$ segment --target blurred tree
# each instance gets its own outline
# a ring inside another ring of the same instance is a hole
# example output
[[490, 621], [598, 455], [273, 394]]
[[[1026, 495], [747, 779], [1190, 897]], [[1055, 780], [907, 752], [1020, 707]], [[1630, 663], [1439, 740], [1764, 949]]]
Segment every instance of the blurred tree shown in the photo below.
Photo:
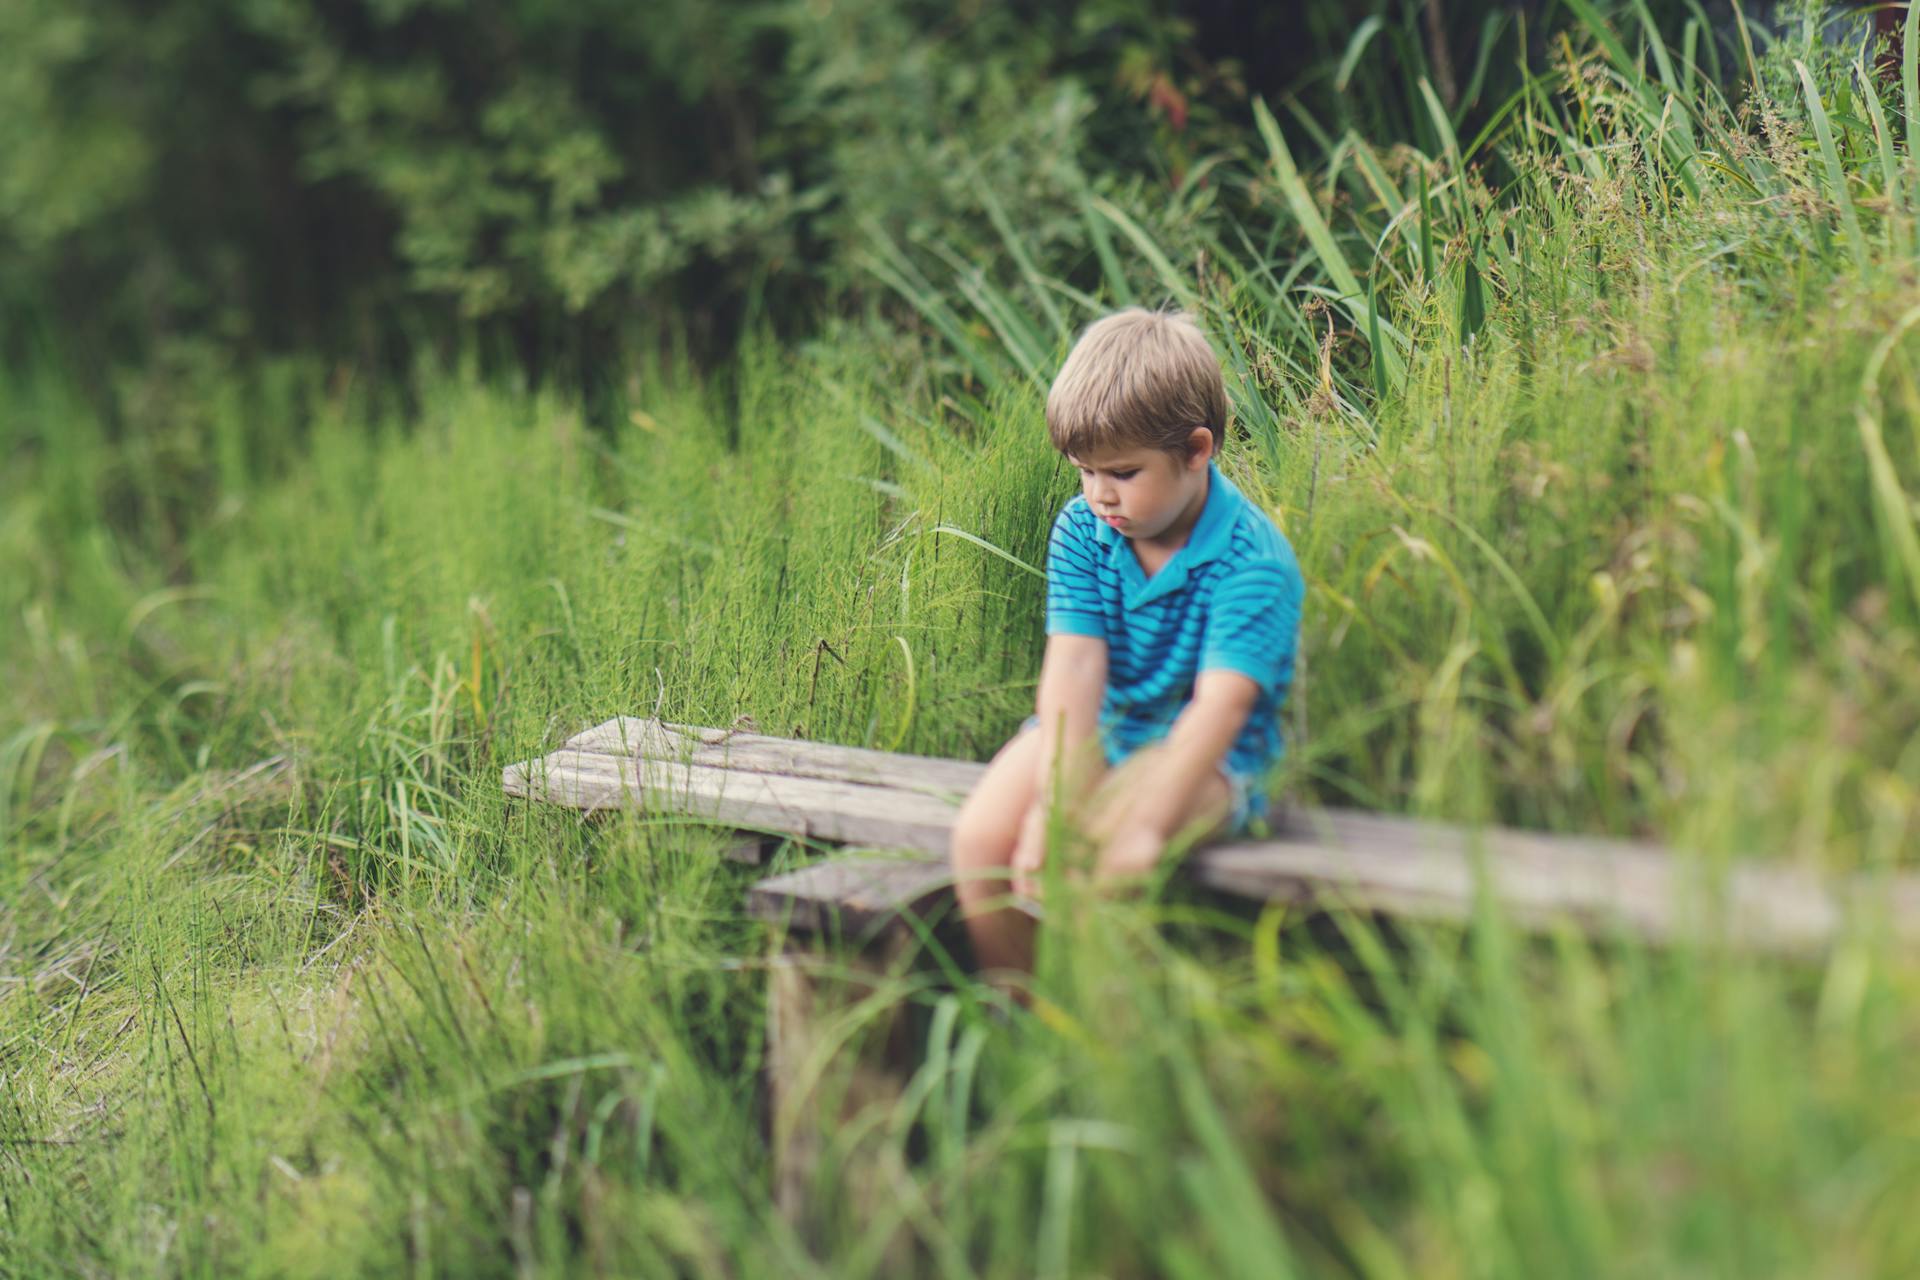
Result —
[[[37, 331], [94, 360], [144, 359], [172, 340], [211, 342], [239, 355], [292, 348], [399, 362], [409, 345], [479, 331], [537, 373], [558, 363], [590, 370], [650, 317], [673, 315], [703, 351], [722, 351], [756, 317], [794, 326], [863, 283], [852, 263], [874, 228], [952, 256], [998, 261], [1002, 254], [982, 192], [991, 190], [1048, 269], [1067, 276], [1087, 257], [1077, 213], [1077, 184], [1176, 187], [1203, 157], [1247, 137], [1246, 94], [1321, 81], [1365, 13], [1331, 0], [1288, 6], [1170, 0], [744, 0], [740, 3], [519, 0], [12, 0], [0, 12], [0, 354], [17, 358]], [[1461, 49], [1501, 6], [1452, 4], [1444, 14]], [[1374, 0], [1399, 29], [1412, 30], [1425, 0]]]

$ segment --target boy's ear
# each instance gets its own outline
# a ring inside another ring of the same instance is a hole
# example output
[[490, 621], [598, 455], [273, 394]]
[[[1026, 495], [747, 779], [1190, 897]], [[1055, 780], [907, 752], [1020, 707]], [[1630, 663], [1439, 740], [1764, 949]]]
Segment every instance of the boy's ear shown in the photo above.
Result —
[[1211, 461], [1213, 438], [1212, 432], [1204, 426], [1197, 426], [1191, 431], [1186, 441], [1188, 450], [1187, 465], [1192, 468], [1196, 457]]

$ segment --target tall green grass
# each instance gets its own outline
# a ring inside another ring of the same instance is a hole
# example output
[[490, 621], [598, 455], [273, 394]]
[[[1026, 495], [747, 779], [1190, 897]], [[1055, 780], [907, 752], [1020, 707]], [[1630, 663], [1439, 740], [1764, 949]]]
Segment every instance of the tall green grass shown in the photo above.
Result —
[[[1762, 39], [1754, 79], [1798, 94], [1729, 109], [1701, 41], [1663, 49], [1639, 9], [1568, 44], [1481, 127], [1439, 102], [1395, 147], [1328, 120], [1321, 154], [1288, 104], [1250, 118], [1247, 148], [1162, 197], [1087, 188], [1085, 262], [1043, 262], [1005, 203], [1003, 270], [978, 269], [950, 246], [874, 244], [874, 270], [920, 317], [896, 329], [846, 323], [790, 349], [759, 340], [724, 379], [641, 359], [592, 407], [455, 367], [382, 388], [298, 367], [151, 373], [104, 416], [52, 372], [0, 387], [0, 1102], [0, 1272], [24, 1275], [796, 1275], [1115, 1276], [1903, 1275], [1915, 1268], [1914, 967], [1863, 921], [1813, 964], [1755, 960], [1702, 943], [1653, 954], [1608, 933], [1521, 938], [1489, 903], [1467, 929], [1203, 901], [1062, 904], [1044, 937], [1033, 1012], [1008, 1007], [928, 958], [870, 989], [838, 1031], [904, 1010], [921, 1052], [905, 1095], [830, 1134], [818, 1187], [824, 1237], [799, 1236], [773, 1211], [760, 1079], [768, 936], [739, 910], [754, 871], [716, 857], [725, 835], [659, 816], [592, 823], [503, 801], [497, 771], [619, 711], [974, 759], [991, 755], [1032, 703], [1046, 531], [1075, 480], [1044, 443], [1041, 389], [1079, 324], [1115, 302], [1176, 300], [1202, 314], [1226, 359], [1237, 427], [1223, 464], [1287, 529], [1312, 587], [1282, 783], [1303, 799], [1667, 839], [1688, 857], [1785, 859], [1846, 871], [1912, 862], [1920, 765], [1912, 200], [1905, 100], [1858, 70]], [[886, 1175], [857, 1200], [853, 1164]]]
[[[1878, 445], [1882, 386], [1898, 381], [1911, 408], [1904, 273], [1911, 236], [1910, 166], [1884, 125], [1901, 98], [1863, 64], [1827, 54], [1825, 84], [1783, 39], [1768, 58], [1788, 65], [1796, 96], [1729, 107], [1712, 78], [1662, 45], [1643, 6], [1623, 32], [1577, 4], [1593, 40], [1535, 75], [1463, 146], [1431, 93], [1433, 153], [1337, 136], [1324, 172], [1303, 174], [1271, 112], [1255, 103], [1260, 149], [1212, 171], [1295, 236], [1296, 256], [1278, 257], [1232, 213], [1088, 207], [1088, 231], [1135, 240], [1141, 264], [1124, 290], [1101, 259], [1109, 298], [1155, 297], [1198, 311], [1226, 354], [1244, 472], [1313, 566], [1306, 676], [1295, 707], [1291, 778], [1329, 799], [1562, 828], [1649, 834], [1736, 856], [1791, 856], [1841, 867], [1889, 861], [1913, 838], [1911, 665], [1914, 436], [1903, 421], [1898, 446]], [[903, 268], [887, 277], [924, 314], [946, 309], [940, 335], [964, 326], [968, 298], [1009, 314], [1033, 308], [1026, 277], [947, 294]]]

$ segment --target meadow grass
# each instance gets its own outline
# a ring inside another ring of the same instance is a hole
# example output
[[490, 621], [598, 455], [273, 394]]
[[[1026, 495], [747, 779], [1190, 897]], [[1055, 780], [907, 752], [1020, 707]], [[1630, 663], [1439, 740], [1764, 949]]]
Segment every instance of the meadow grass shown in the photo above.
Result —
[[[760, 1079], [767, 936], [740, 908], [755, 871], [717, 857], [727, 833], [633, 814], [595, 824], [503, 800], [497, 772], [616, 712], [983, 760], [1032, 705], [1047, 530], [1075, 482], [1039, 423], [1045, 376], [1098, 305], [1176, 299], [1204, 317], [1226, 356], [1237, 425], [1222, 464], [1294, 541], [1311, 587], [1282, 784], [1300, 798], [1551, 829], [1655, 836], [1704, 861], [1771, 858], [1854, 872], [1912, 862], [1920, 769], [1913, 185], [1904, 96], [1783, 40], [1753, 77], [1802, 89], [1736, 117], [1698, 61], [1598, 18], [1475, 139], [1431, 95], [1421, 148], [1375, 146], [1338, 121], [1313, 167], [1257, 112], [1250, 147], [1164, 200], [1087, 191], [1088, 262], [1042, 264], [1003, 218], [1005, 272], [954, 270], [952, 247], [874, 244], [874, 269], [924, 323], [829, 322], [804, 345], [752, 341], [724, 377], [641, 358], [591, 404], [456, 365], [386, 388], [304, 368], [169, 370], [124, 387], [107, 415], [51, 370], [0, 387], [0, 671], [0, 1270], [16, 1275], [881, 1275], [903, 1233], [927, 1275], [1895, 1275], [1918, 1263], [1914, 967], [1863, 920], [1814, 963], [1741, 957], [1703, 941], [1653, 953], [1606, 932], [1522, 937], [1487, 903], [1464, 929], [1169, 899], [1062, 911], [1046, 931], [1031, 1014], [929, 964], [880, 985], [839, 1030], [908, 1005], [924, 1050], [902, 1101], [830, 1136], [820, 1187], [826, 1238], [802, 1241], [772, 1209]], [[888, 1170], [877, 1199], [835, 1197], [843, 1160]]]

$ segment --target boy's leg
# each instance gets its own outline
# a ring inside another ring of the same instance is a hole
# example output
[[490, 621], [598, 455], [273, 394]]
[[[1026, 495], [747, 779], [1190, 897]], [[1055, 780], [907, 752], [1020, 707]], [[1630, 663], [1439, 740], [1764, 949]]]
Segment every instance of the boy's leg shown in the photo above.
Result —
[[1022, 823], [1037, 794], [1039, 736], [1036, 729], [1024, 728], [998, 752], [956, 816], [950, 847], [950, 859], [956, 879], [955, 889], [981, 971], [1016, 970], [1026, 974], [1032, 970], [1034, 922], [1031, 916], [1007, 904], [1011, 885], [1006, 875]]

